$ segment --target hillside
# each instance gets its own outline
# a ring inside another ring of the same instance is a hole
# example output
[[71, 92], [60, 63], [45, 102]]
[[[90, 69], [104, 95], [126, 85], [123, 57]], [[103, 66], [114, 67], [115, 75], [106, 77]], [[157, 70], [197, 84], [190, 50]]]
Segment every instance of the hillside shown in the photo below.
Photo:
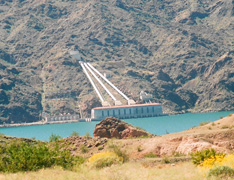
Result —
[[[86, 153], [83, 153], [83, 157], [89, 157], [93, 154], [99, 152], [103, 152], [108, 151], [110, 144], [118, 145], [122, 150], [126, 151], [130, 158], [131, 159], [140, 159], [145, 157], [145, 155], [152, 153], [158, 157], [162, 157], [166, 156], [169, 157], [180, 154], [184, 156], [187, 156], [194, 152], [212, 148], [219, 152], [228, 153], [232, 153], [234, 148], [234, 144], [233, 140], [234, 136], [234, 114], [230, 114], [230, 115], [214, 122], [207, 123], [206, 125], [202, 125], [183, 131], [177, 133], [173, 133], [160, 136], [148, 137], [130, 137], [123, 139], [115, 138], [107, 139], [103, 130], [100, 137], [95, 136], [95, 129], [93, 138], [79, 137], [72, 137], [64, 138], [64, 143], [67, 148], [74, 154], [78, 155], [82, 154], [82, 149], [81, 147], [85, 145], [88, 147]], [[110, 125], [108, 131], [114, 132]]]
[[[88, 159], [80, 166], [78, 165], [70, 169], [63, 168], [60, 166], [54, 166], [47, 168], [41, 168], [37, 171], [17, 172], [18, 173], [0, 172], [0, 179], [78, 179], [151, 179], [168, 179], [173, 180], [189, 179], [193, 180], [204, 179], [227, 179], [229, 178], [207, 178], [210, 169], [224, 164], [230, 167], [233, 167], [233, 152], [234, 144], [233, 140], [234, 134], [234, 114], [231, 114], [226, 117], [214, 122], [209, 123], [201, 126], [195, 127], [185, 131], [160, 136], [148, 137], [140, 137], [121, 139], [112, 138], [112, 139], [96, 137], [92, 138], [87, 136], [81, 137], [76, 135], [56, 141], [62, 145], [60, 150], [65, 148], [72, 152], [72, 154], [88, 158], [90, 157], [99, 153], [110, 152], [115, 148], [120, 152], [129, 158], [127, 162], [108, 165], [104, 163], [103, 167], [98, 168], [92, 165]], [[190, 153], [203, 150], [213, 148], [218, 152], [227, 153], [224, 160], [218, 156], [217, 160], [219, 164], [211, 165], [212, 164], [196, 166], [192, 163]], [[2, 134], [0, 137], [0, 145], [8, 145], [17, 140], [17, 142], [24, 141], [34, 144], [40, 143], [39, 141], [23, 138], [17, 138], [5, 136]], [[46, 143], [50, 147], [54, 147], [54, 142]], [[25, 162], [31, 163], [31, 157]], [[40, 154], [40, 159], [42, 159], [43, 154]], [[225, 175], [230, 176], [225, 170]], [[214, 174], [215, 176], [219, 176], [221, 174]], [[233, 175], [232, 175], [229, 179], [233, 179]], [[103, 160], [106, 156], [102, 156]], [[121, 125], [121, 122], [116, 123]]]
[[79, 1], [73, 0], [15, 0], [0, 0], [0, 122], [13, 122], [37, 121], [42, 111], [55, 114], [62, 113], [75, 113], [80, 107], [87, 115], [92, 107], [101, 105], [77, 61], [71, 58], [69, 54], [69, 50], [79, 50], [83, 59], [90, 62], [98, 69], [113, 75], [112, 82], [117, 85], [129, 96], [138, 101], [139, 92], [143, 90], [153, 94], [154, 101], [162, 103], [165, 113], [195, 112], [229, 110], [234, 108], [234, 71], [233, 66], [234, 48], [234, 0], [218, 0], [190, 1], [186, 0], [148, 1], [141, 0], [137, 1], [119, 0], [102, 1], [86, 0]]

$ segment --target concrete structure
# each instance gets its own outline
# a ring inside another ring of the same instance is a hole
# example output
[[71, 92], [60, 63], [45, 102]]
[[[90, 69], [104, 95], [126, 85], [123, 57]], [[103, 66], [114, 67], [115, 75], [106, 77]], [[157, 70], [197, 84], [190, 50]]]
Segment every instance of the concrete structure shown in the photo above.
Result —
[[80, 118], [81, 117], [77, 114], [71, 115], [72, 114], [62, 115], [62, 114], [58, 116], [53, 116], [47, 115], [43, 118], [47, 121], [45, 122], [60, 121], [68, 121], [72, 120], [70, 121], [75, 120], [79, 120]]
[[[136, 104], [136, 102], [128, 97], [119, 89], [107, 79], [108, 75], [106, 74], [104, 75], [101, 73], [89, 63], [82, 61], [80, 55], [78, 51], [71, 51], [70, 54], [77, 60], [78, 60], [85, 74], [89, 80], [99, 98], [102, 103], [102, 107], [97, 107], [92, 109], [91, 114], [91, 118], [87, 118], [84, 120], [88, 122], [94, 120], [101, 120], [109, 116], [116, 117], [120, 119], [135, 118], [150, 117], [161, 116], [163, 115], [162, 110], [162, 106], [158, 103]], [[142, 91], [140, 94], [140, 98], [146, 102], [150, 102], [153, 96]], [[46, 120], [50, 121], [54, 121], [67, 120], [67, 117], [50, 117]], [[123, 102], [129, 105], [122, 105], [120, 99], [124, 100]], [[111, 98], [111, 99], [106, 96], [106, 92]], [[116, 106], [110, 106], [110, 104], [114, 104]], [[109, 88], [111, 88], [111, 92]], [[102, 94], [104, 91], [104, 95]]]
[[94, 120], [102, 120], [107, 117], [112, 116], [121, 119], [135, 118], [150, 117], [161, 116], [163, 115], [162, 108], [161, 104], [157, 103], [151, 103], [149, 104], [144, 104], [126, 105], [122, 106], [102, 107], [97, 107], [92, 109], [91, 112], [91, 119]]
[[[122, 96], [128, 101], [128, 105], [136, 104], [135, 103], [135, 101], [131, 99], [130, 99], [121, 91], [113, 84], [105, 77], [95, 68], [89, 63], [86, 64], [95, 72], [105, 81], [114, 89]], [[114, 104], [117, 105], [120, 103], [120, 102], [116, 103]]]
[[95, 91], [102, 103], [104, 102], [104, 99], [98, 89], [91, 77], [87, 71], [84, 65], [85, 63], [81, 61], [79, 61], [80, 64], [84, 72], [89, 80]]
[[108, 73], [105, 73], [103, 74], [105, 78], [108, 78], [106, 79], [112, 78], [112, 75]]
[[146, 102], [148, 102], [152, 100], [153, 98], [154, 97], [150, 94], [145, 93], [147, 92], [141, 91], [140, 94], [140, 99]]

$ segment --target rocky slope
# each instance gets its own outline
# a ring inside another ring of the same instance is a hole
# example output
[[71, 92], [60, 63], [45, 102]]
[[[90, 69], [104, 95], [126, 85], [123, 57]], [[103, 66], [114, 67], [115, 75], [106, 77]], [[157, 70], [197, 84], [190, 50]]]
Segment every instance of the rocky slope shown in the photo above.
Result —
[[107, 138], [111, 138], [124, 139], [128, 138], [145, 137], [153, 137], [154, 135], [149, 133], [142, 129], [133, 126], [125, 122], [113, 117], [108, 117], [104, 119], [106, 120], [102, 120], [100, 123], [96, 124], [93, 135], [94, 137]]
[[[137, 1], [119, 0], [102, 1], [84, 0], [80, 1], [72, 0], [27, 0], [0, 0], [0, 122], [23, 121], [35, 121], [39, 119], [40, 112], [44, 111], [50, 113], [74, 113], [82, 109], [85, 114], [89, 114], [92, 107], [101, 105], [83, 73], [78, 63], [69, 56], [69, 50], [79, 50], [83, 59], [93, 63], [98, 69], [113, 75], [112, 82], [116, 84], [128, 95], [139, 101], [139, 91], [144, 90], [154, 95], [154, 101], [163, 103], [165, 113], [213, 111], [234, 109], [234, 72], [233, 67], [234, 47], [234, 0], [218, 0], [190, 1], [186, 0], [148, 1], [141, 0]], [[125, 82], [129, 82], [127, 87]]]

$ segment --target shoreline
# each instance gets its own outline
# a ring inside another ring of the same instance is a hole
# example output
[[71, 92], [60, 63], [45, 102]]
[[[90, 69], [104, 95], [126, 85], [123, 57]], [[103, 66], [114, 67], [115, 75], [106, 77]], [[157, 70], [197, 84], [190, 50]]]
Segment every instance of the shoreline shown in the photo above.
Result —
[[81, 119], [83, 120], [72, 120], [56, 121], [46, 122], [42, 121], [29, 123], [22, 123], [8, 124], [0, 125], [0, 128], [11, 127], [15, 127], [30, 126], [39, 125], [54, 124], [59, 124], [72, 123], [81, 122], [85, 122], [85, 120]]
[[[52, 121], [48, 122], [42, 121], [27, 123], [20, 123], [8, 124], [4, 124], [0, 125], [0, 128], [15, 127], [30, 126], [39, 125], [56, 124], [74, 123], [81, 122], [89, 122], [96, 121], [101, 121], [99, 120], [92, 119], [94, 120], [90, 121], [90, 119], [91, 118], [86, 118], [89, 119], [89, 121], [85, 120], [87, 119], [71, 120], [56, 121]], [[189, 112], [181, 113], [171, 114], [167, 113], [169, 114], [163, 114], [169, 116], [174, 115], [178, 115], [190, 113], [208, 113], [223, 112], [221, 111], [208, 111], [206, 112]], [[230, 111], [234, 111], [232, 110], [227, 110]]]

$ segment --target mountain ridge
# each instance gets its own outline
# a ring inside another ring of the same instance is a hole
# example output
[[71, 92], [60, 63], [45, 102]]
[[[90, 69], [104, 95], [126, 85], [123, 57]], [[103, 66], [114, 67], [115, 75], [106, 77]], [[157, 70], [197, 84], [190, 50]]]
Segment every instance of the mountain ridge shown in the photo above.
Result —
[[[0, 118], [1, 122], [12, 122], [37, 121], [41, 112], [44, 111], [52, 114], [65, 113], [76, 113], [80, 107], [87, 116], [92, 108], [100, 104], [94, 92], [77, 61], [71, 58], [69, 54], [69, 50], [79, 50], [83, 59], [90, 62], [101, 71], [113, 74], [112, 82], [117, 85], [129, 96], [137, 101], [141, 89], [153, 94], [154, 101], [162, 103], [166, 113], [199, 112], [229, 110], [233, 109], [234, 85], [233, 54], [234, 39], [232, 35], [234, 30], [233, 25], [234, 13], [233, 9], [234, 1], [230, 0], [223, 0], [189, 1], [185, 0], [173, 1], [145, 1], [141, 0], [132, 2], [127, 0], [96, 1], [90, 0], [77, 1], [73, 0], [46, 0], [42, 1], [32, 0], [28, 1], [22, 0], [12, 1], [0, 0], [0, 12], [1, 16], [0, 31], [0, 67]], [[15, 115], [16, 109], [19, 114]], [[125, 82], [129, 82], [127, 87]]]

